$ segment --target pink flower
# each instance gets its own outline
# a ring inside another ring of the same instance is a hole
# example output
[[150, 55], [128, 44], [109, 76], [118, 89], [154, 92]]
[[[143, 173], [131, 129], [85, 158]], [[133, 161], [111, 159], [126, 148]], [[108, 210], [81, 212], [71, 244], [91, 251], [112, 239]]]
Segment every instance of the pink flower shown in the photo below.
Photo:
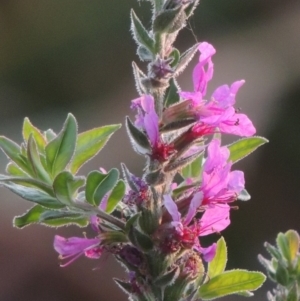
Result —
[[205, 248], [200, 245], [198, 237], [221, 231], [227, 227], [230, 223], [229, 215], [230, 207], [226, 204], [221, 204], [215, 207], [207, 208], [200, 220], [193, 223], [192, 222], [203, 200], [203, 196], [202, 192], [197, 192], [194, 196], [191, 201], [187, 215], [183, 219], [178, 209], [176, 204], [172, 199], [170, 195], [164, 195], [164, 205], [171, 216], [173, 221], [171, 223], [177, 235], [170, 235], [167, 239], [171, 238], [180, 242], [182, 246], [189, 248], [193, 248], [203, 255], [204, 260], [210, 261], [214, 258], [216, 247], [216, 243], [206, 248]]
[[193, 76], [194, 92], [180, 92], [180, 96], [188, 102], [191, 102], [191, 109], [198, 120], [198, 123], [192, 129], [194, 136], [200, 136], [210, 134], [218, 129], [223, 133], [233, 134], [240, 136], [252, 136], [256, 131], [250, 119], [244, 114], [237, 113], [234, 107], [236, 95], [240, 87], [244, 84], [244, 80], [234, 82], [230, 87], [227, 85], [223, 85], [217, 88], [213, 93], [210, 101], [205, 100], [202, 98], [206, 95], [207, 85], [212, 78], [213, 74], [213, 63], [211, 58], [216, 52], [212, 45], [208, 44], [207, 42], [203, 42], [199, 46], [200, 55], [199, 62], [195, 67], [193, 71]]
[[60, 254], [59, 258], [63, 260], [66, 259], [71, 259], [66, 263], [61, 265], [61, 267], [65, 267], [71, 263], [79, 257], [84, 254], [88, 258], [98, 259], [101, 255], [104, 250], [99, 246], [101, 241], [98, 237], [93, 239], [74, 237], [66, 238], [56, 235], [54, 239], [54, 249]]
[[137, 110], [136, 120], [135, 121], [135, 125], [145, 131], [148, 137], [152, 147], [152, 158], [161, 161], [165, 161], [174, 151], [173, 146], [165, 143], [161, 139], [159, 131], [159, 118], [155, 110], [154, 98], [150, 95], [142, 95], [141, 97], [136, 99], [132, 100], [131, 108]]
[[202, 206], [209, 205], [232, 202], [232, 201], [236, 200], [238, 195], [244, 188], [245, 183], [244, 179], [244, 175], [242, 171], [230, 171], [232, 163], [228, 162], [230, 153], [227, 147], [220, 147], [220, 140], [215, 139], [210, 142], [207, 149], [208, 151], [208, 155], [203, 167], [203, 171], [202, 182], [199, 190], [203, 193], [203, 197]]

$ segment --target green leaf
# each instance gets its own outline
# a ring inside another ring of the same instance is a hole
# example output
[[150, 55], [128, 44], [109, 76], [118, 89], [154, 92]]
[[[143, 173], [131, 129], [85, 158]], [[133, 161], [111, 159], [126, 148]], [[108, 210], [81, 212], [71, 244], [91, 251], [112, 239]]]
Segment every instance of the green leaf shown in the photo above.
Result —
[[21, 154], [21, 149], [19, 145], [18, 145], [13, 141], [3, 136], [0, 136], [0, 147], [8, 158], [9, 158], [14, 162], [23, 170], [28, 174], [32, 174], [31, 170], [28, 166], [26, 158], [22, 157]]
[[85, 181], [84, 177], [74, 177], [71, 173], [67, 171], [63, 171], [57, 175], [53, 183], [53, 188], [56, 196], [59, 201], [63, 204], [68, 206], [72, 206], [77, 193], [77, 190], [84, 185]]
[[85, 195], [87, 202], [92, 205], [95, 205], [94, 198], [95, 191], [96, 191], [98, 187], [105, 178], [106, 176], [106, 174], [102, 174], [101, 172], [97, 171], [93, 171], [88, 174], [86, 182]]
[[123, 197], [125, 193], [126, 187], [126, 186], [123, 180], [119, 180], [116, 185], [113, 189], [108, 198], [107, 202], [107, 206], [105, 211], [109, 213], [113, 212], [119, 202]]
[[134, 126], [129, 117], [126, 117], [126, 126], [129, 137], [133, 147], [136, 151], [137, 153], [145, 155], [151, 152], [151, 146], [149, 141], [147, 137], [144, 133]]
[[47, 142], [49, 142], [54, 139], [57, 135], [56, 134], [52, 129], [49, 129], [45, 131], [44, 134], [46, 138]]
[[99, 152], [105, 145], [115, 131], [119, 129], [121, 125], [109, 125], [90, 130], [79, 134], [78, 136], [76, 148], [74, 156], [70, 165], [70, 171], [74, 174], [87, 162], [98, 154]]
[[19, 177], [28, 177], [30, 176], [26, 173], [14, 163], [13, 162], [9, 162], [6, 167], [6, 172], [12, 176]]
[[233, 161], [231, 162], [233, 163], [237, 162], [244, 158], [250, 154], [259, 147], [264, 144], [268, 142], [269, 141], [265, 138], [257, 136], [253, 136], [255, 137], [243, 138], [227, 146], [229, 147], [230, 153], [229, 161]]
[[40, 215], [44, 212], [48, 210], [47, 209], [39, 205], [35, 205], [35, 206], [28, 210], [25, 214], [18, 216], [15, 217], [13, 221], [13, 225], [18, 228], [22, 228], [32, 223], [37, 223], [39, 220]]
[[200, 174], [201, 174], [204, 152], [191, 163], [182, 169], [181, 173], [184, 179], [185, 178], [199, 178]]
[[16, 177], [9, 177], [4, 175], [0, 175], [0, 185], [1, 183], [5, 185], [6, 183], [10, 182], [22, 185], [28, 187], [34, 187], [39, 189], [43, 191], [52, 196], [54, 196], [53, 192], [52, 187], [38, 180], [30, 178]]
[[293, 261], [296, 257], [299, 251], [300, 247], [300, 243], [299, 234], [294, 230], [288, 230], [285, 234], [287, 241], [288, 245], [289, 255], [290, 261]]
[[46, 144], [46, 140], [42, 133], [41, 133], [39, 129], [32, 125], [29, 119], [29, 118], [26, 117], [24, 120], [23, 127], [23, 138], [26, 143], [29, 139], [29, 138], [31, 134], [36, 142], [38, 149], [40, 153], [44, 153]]
[[227, 259], [227, 250], [226, 243], [223, 237], [222, 237], [218, 240], [217, 245], [216, 254], [212, 261], [208, 263], [208, 268], [207, 275], [208, 279], [211, 279], [216, 276], [223, 273], [226, 267]]
[[170, 9], [163, 10], [163, 11], [158, 14], [155, 18], [153, 25], [153, 30], [156, 34], [158, 32], [161, 33], [172, 33], [178, 30], [183, 26], [185, 14], [182, 10], [182, 6], [178, 5], [177, 7]]
[[24, 214], [20, 216], [15, 217], [13, 223], [15, 227], [19, 228], [23, 228], [31, 224], [36, 223], [56, 227], [68, 225], [75, 224], [81, 227], [87, 226], [88, 222], [88, 217], [82, 216], [78, 214], [67, 212], [54, 211], [46, 209], [39, 205], [36, 205], [30, 209]]
[[170, 83], [168, 88], [166, 94], [164, 102], [165, 102], [165, 107], [169, 107], [169, 106], [178, 102], [179, 102], [180, 98], [178, 93], [179, 89], [178, 85], [175, 79], [173, 78], [172, 78], [169, 83]]
[[247, 190], [246, 189], [242, 189], [238, 196], [238, 200], [243, 201], [248, 201], [252, 198], [251, 197]]
[[72, 114], [68, 114], [68, 116], [60, 133], [52, 140], [48, 144], [45, 149], [46, 153], [46, 158], [48, 167], [50, 174], [54, 177], [60, 172], [65, 169], [65, 168], [70, 161], [74, 153], [77, 137], [77, 123], [75, 118]]
[[145, 47], [152, 53], [154, 53], [154, 41], [150, 36], [148, 32], [142, 24], [141, 22], [132, 9], [131, 11], [131, 28], [134, 38], [138, 45], [141, 45]]
[[262, 273], [258, 272], [253, 272], [245, 270], [231, 270], [216, 276], [206, 283], [201, 286], [199, 290], [199, 297], [204, 300], [208, 300], [222, 297], [227, 295], [244, 292], [245, 291], [252, 291], [258, 289], [262, 285], [266, 278]]
[[86, 200], [92, 205], [94, 205], [99, 206], [105, 194], [109, 192], [116, 184], [118, 180], [119, 175], [119, 171], [116, 169], [111, 169], [107, 174], [103, 174], [97, 171], [90, 172], [87, 178], [86, 189]]
[[48, 174], [41, 163], [40, 156], [37, 149], [37, 145], [34, 138], [32, 134], [29, 135], [27, 146], [27, 154], [28, 160], [35, 175], [35, 177], [44, 181], [49, 184], [53, 183], [52, 182], [49, 175]]
[[57, 199], [40, 190], [33, 188], [20, 185], [13, 183], [8, 182], [3, 185], [6, 187], [14, 193], [23, 198], [29, 201], [33, 202], [49, 209], [59, 209], [65, 207], [64, 205], [60, 203]]

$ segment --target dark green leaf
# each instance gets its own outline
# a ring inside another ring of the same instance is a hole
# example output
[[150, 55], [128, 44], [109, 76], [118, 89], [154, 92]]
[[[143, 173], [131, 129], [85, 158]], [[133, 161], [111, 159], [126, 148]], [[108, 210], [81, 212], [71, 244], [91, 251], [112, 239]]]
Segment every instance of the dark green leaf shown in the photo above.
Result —
[[70, 170], [74, 175], [81, 167], [83, 165], [98, 154], [99, 152], [105, 145], [110, 138], [113, 133], [120, 128], [120, 125], [108, 125], [90, 130], [79, 134], [78, 136], [76, 148], [74, 156], [70, 165]]
[[199, 297], [204, 300], [208, 300], [222, 297], [228, 295], [242, 292], [247, 291], [252, 291], [258, 289], [264, 282], [266, 277], [262, 273], [258, 272], [254, 272], [243, 270], [231, 270], [218, 275], [211, 279], [206, 283], [201, 286], [199, 290]]
[[84, 185], [85, 181], [84, 177], [74, 177], [71, 173], [67, 171], [64, 171], [59, 174], [56, 177], [53, 183], [53, 188], [56, 196], [59, 201], [63, 204], [68, 206], [72, 206], [77, 193], [77, 190]]
[[178, 93], [179, 89], [178, 85], [175, 79], [173, 78], [170, 80], [170, 84], [167, 90], [167, 91], [164, 102], [165, 102], [165, 107], [169, 107], [169, 106], [178, 102], [179, 102], [180, 98]]
[[182, 54], [179, 61], [178, 65], [176, 67], [175, 72], [175, 76], [177, 76], [183, 72], [188, 65], [190, 61], [191, 61], [198, 50], [199, 44], [200, 43], [197, 43]]
[[131, 11], [131, 28], [134, 38], [138, 45], [141, 45], [147, 48], [150, 52], [154, 53], [154, 41], [150, 36], [148, 32], [142, 24], [141, 22], [132, 9]]
[[72, 114], [68, 114], [68, 116], [60, 133], [52, 140], [48, 144], [45, 149], [46, 153], [46, 158], [48, 167], [50, 174], [54, 177], [66, 167], [70, 161], [74, 153], [77, 137], [77, 123], [75, 118]]
[[233, 163], [237, 162], [250, 154], [260, 146], [268, 142], [269, 141], [265, 138], [257, 136], [254, 137], [244, 138], [243, 138], [227, 146], [229, 147], [230, 153], [229, 161], [233, 162]]
[[133, 147], [137, 152], [137, 153], [145, 155], [151, 152], [151, 146], [149, 141], [146, 135], [141, 131], [135, 127], [129, 118], [130, 117], [126, 117], [126, 126], [129, 137], [132, 143]]

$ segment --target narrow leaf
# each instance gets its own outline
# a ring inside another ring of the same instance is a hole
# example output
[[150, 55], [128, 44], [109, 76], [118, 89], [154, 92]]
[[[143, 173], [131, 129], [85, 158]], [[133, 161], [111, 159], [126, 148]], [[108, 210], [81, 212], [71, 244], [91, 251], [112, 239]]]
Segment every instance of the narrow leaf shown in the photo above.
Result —
[[91, 159], [96, 156], [99, 152], [105, 145], [108, 141], [113, 133], [120, 128], [120, 125], [109, 125], [90, 130], [79, 134], [78, 137], [76, 148], [74, 156], [70, 165], [70, 171], [74, 174], [86, 163]]
[[13, 223], [15, 227], [19, 228], [23, 228], [31, 224], [36, 223], [54, 227], [58, 227], [72, 224], [76, 224], [77, 226], [84, 227], [88, 225], [88, 218], [84, 217], [79, 214], [75, 214], [66, 212], [52, 211], [45, 208], [39, 205], [35, 205], [35, 206], [28, 210], [25, 214], [15, 217]]
[[119, 180], [116, 185], [113, 189], [108, 198], [107, 203], [106, 212], [111, 213], [116, 207], [119, 202], [123, 197], [125, 193], [126, 187], [126, 186], [123, 180]]
[[150, 52], [154, 53], [154, 41], [150, 36], [148, 32], [142, 24], [141, 22], [132, 9], [131, 12], [131, 28], [134, 38], [139, 46], [140, 45], [141, 45], [147, 48]]
[[33, 134], [30, 134], [27, 145], [27, 154], [28, 160], [35, 175], [35, 177], [49, 184], [51, 184], [52, 181], [51, 181], [50, 177], [44, 168], [41, 162], [40, 158], [40, 154], [38, 153], [37, 146], [36, 142], [33, 136]]
[[3, 185], [6, 187], [14, 193], [23, 198], [29, 201], [33, 202], [42, 206], [49, 209], [59, 209], [65, 207], [64, 205], [60, 203], [57, 199], [51, 196], [40, 190], [33, 188], [20, 185], [13, 183], [8, 182]]
[[169, 87], [168, 87], [164, 102], [165, 102], [165, 106], [168, 107], [171, 105], [176, 103], [179, 102], [180, 98], [178, 92], [180, 89], [175, 79], [173, 77], [170, 81]]
[[199, 44], [200, 43], [197, 43], [182, 54], [179, 61], [177, 67], [176, 65], [175, 74], [174, 76], [177, 76], [183, 72], [188, 65], [190, 61], [191, 61], [198, 50]]
[[252, 291], [258, 289], [262, 285], [266, 278], [262, 273], [258, 272], [252, 272], [244, 270], [231, 270], [216, 276], [206, 283], [201, 286], [199, 290], [199, 297], [204, 300], [208, 300], [222, 297], [228, 295], [242, 292], [247, 291]]
[[44, 153], [46, 144], [46, 140], [42, 133], [41, 133], [39, 129], [32, 125], [32, 124], [29, 119], [29, 118], [26, 117], [24, 120], [22, 133], [24, 141], [26, 142], [30, 139], [29, 138], [31, 134], [33, 136], [35, 141], [36, 141], [37, 146], [40, 153]]
[[14, 163], [13, 162], [9, 162], [6, 167], [6, 172], [12, 176], [17, 177], [28, 177], [30, 176], [26, 173]]
[[72, 114], [68, 114], [68, 116], [61, 131], [53, 140], [49, 142], [45, 149], [46, 153], [46, 158], [48, 167], [50, 174], [54, 177], [60, 172], [65, 169], [65, 168], [70, 161], [74, 153], [77, 137], [77, 123], [75, 118]]
[[146, 135], [134, 126], [129, 117], [126, 117], [126, 124], [127, 132], [129, 136], [131, 142], [134, 149], [137, 153], [145, 155], [146, 154], [151, 152], [151, 146], [149, 141]]
[[31, 174], [32, 172], [30, 168], [28, 166], [26, 158], [21, 157], [21, 150], [20, 146], [13, 141], [3, 136], [0, 136], [0, 147], [7, 157], [11, 159], [14, 162], [23, 170], [27, 173]]
[[216, 276], [223, 273], [225, 271], [227, 260], [227, 250], [226, 243], [223, 237], [222, 237], [218, 240], [217, 245], [216, 254], [212, 261], [208, 263], [208, 268], [207, 275], [208, 279], [211, 279]]
[[247, 138], [243, 138], [227, 146], [229, 147], [230, 153], [229, 161], [233, 161], [231, 162], [233, 163], [237, 162], [244, 158], [250, 154], [259, 147], [264, 144], [268, 142], [269, 141], [265, 138], [257, 136], [253, 137]]
[[145, 88], [142, 83], [142, 79], [146, 78], [146, 76], [139, 68], [135, 62], [132, 62], [133, 73], [135, 81], [136, 88], [139, 95], [145, 94], [146, 92]]
[[53, 196], [54, 195], [53, 192], [52, 187], [38, 180], [30, 178], [16, 177], [9, 177], [4, 175], [0, 175], [0, 185], [1, 183], [4, 184], [10, 182], [25, 186], [30, 187], [34, 187], [39, 189], [47, 193], [48, 194]]

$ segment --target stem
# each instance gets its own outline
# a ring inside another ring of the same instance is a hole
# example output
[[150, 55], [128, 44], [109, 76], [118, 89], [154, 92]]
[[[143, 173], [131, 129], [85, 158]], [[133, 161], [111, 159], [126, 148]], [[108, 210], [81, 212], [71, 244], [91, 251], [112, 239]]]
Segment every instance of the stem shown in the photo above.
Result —
[[103, 211], [95, 208], [93, 210], [97, 215], [98, 216], [104, 220], [118, 227], [122, 230], [125, 230], [125, 223], [111, 215], [110, 215]]

